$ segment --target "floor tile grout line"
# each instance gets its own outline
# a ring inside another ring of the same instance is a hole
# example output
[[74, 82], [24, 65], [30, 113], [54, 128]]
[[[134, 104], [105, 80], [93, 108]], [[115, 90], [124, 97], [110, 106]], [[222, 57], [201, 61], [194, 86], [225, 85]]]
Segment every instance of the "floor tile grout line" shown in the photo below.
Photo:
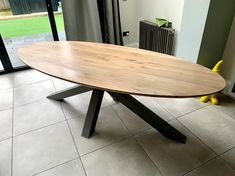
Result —
[[[11, 137], [5, 138], [0, 140], [0, 144], [2, 142], [4, 142], [8, 140], [12, 139], [12, 135]], [[11, 131], [12, 131], [12, 130], [11, 129]]]
[[235, 149], [235, 146], [231, 148], [220, 154], [218, 154], [209, 146], [200, 138], [189, 129], [189, 128], [179, 121], [179, 117], [180, 118], [184, 116], [192, 113], [198, 110], [200, 110], [210, 106], [213, 107], [212, 105], [208, 105], [204, 107], [202, 107], [200, 108], [189, 113], [188, 113], [176, 118], [175, 120], [185, 127], [188, 131], [202, 143], [211, 151], [216, 155], [207, 161], [199, 165], [183, 175], [184, 176], [189, 173], [198, 168], [204, 165], [212, 160], [216, 159], [217, 158], [221, 158], [220, 156], [225, 153], [233, 149], [234, 147]]
[[[129, 137], [138, 135], [144, 133], [149, 130], [154, 129], [151, 125], [150, 127], [136, 133], [132, 133], [125, 125], [125, 124], [123, 125], [127, 128], [128, 132], [130, 131]], [[74, 116], [67, 119], [69, 121], [77, 118]], [[102, 107], [102, 109], [110, 108], [112, 105], [110, 105], [108, 106]], [[172, 119], [166, 122], [170, 122], [176, 119]], [[119, 119], [119, 116], [117, 113], [118, 117]]]
[[[175, 119], [177, 121], [182, 125], [195, 137], [201, 142], [205, 145], [206, 145], [206, 147], [212, 151], [216, 156], [220, 156], [225, 153], [233, 149], [234, 147], [235, 149], [235, 146], [234, 146], [229, 149], [228, 149], [225, 151], [219, 154], [215, 151], [208, 145], [198, 136], [195, 134], [194, 133], [191, 129], [186, 126], [179, 120], [180, 118], [180, 117]], [[209, 107], [207, 106], [205, 107], [203, 107], [197, 110], [205, 109], [204, 108]], [[210, 106], [216, 109], [216, 108], [210, 105], [209, 106]], [[182, 117], [186, 115], [188, 114], [186, 114], [182, 116], [181, 117]]]
[[133, 137], [137, 144], [138, 144], [145, 154], [153, 164], [158, 170], [159, 171], [161, 176], [165, 176], [164, 175], [160, 169], [150, 157], [147, 152], [146, 152], [144, 148], [139, 142], [136, 138], [135, 136]]
[[[118, 105], [116, 104], [114, 105], [110, 105], [115, 114], [116, 114], [121, 121], [127, 129], [129, 132], [130, 137], [133, 136], [139, 135], [148, 131], [149, 130], [154, 129], [150, 124], [150, 127], [136, 133], [132, 133], [130, 129], [126, 126], [125, 122], [121, 119], [120, 115], [117, 113], [113, 107], [113, 106]], [[175, 120], [173, 119], [172, 119], [167, 122], [170, 122], [171, 120]], [[148, 123], [146, 122], [143, 120], [144, 123]], [[141, 119], [139, 116], [138, 117]]]
[[[51, 80], [51, 76], [44, 74], [44, 75], [48, 76], [48, 78], [41, 80], [36, 81], [34, 82], [24, 83], [20, 85], [14, 86], [12, 87], [14, 88], [18, 88], [24, 86], [35, 84], [40, 83], [46, 81]], [[15, 81], [15, 76], [14, 79]]]
[[156, 100], [153, 100], [156, 102], [167, 112], [173, 117], [175, 118], [173, 119], [177, 119], [189, 114], [201, 109], [205, 108], [212, 105], [209, 105], [211, 104], [205, 103], [206, 105], [197, 109], [191, 111], [179, 116], [175, 117], [171, 112], [166, 109], [168, 108], [165, 108], [165, 107], [161, 105], [161, 103]]
[[152, 100], [156, 103], [165, 111], [171, 116], [172, 116], [172, 119], [170, 121], [174, 119], [176, 119], [176, 117], [172, 114], [165, 108], [161, 105], [160, 104], [157, 100]]
[[103, 149], [107, 147], [111, 146], [123, 141], [133, 137], [134, 136], [126, 136], [124, 137], [119, 139], [111, 143], [104, 146], [103, 146], [91, 151], [84, 154], [80, 155], [81, 158], [85, 156], [93, 153]]
[[224, 163], [224, 164], [234, 171], [235, 171], [235, 167], [234, 169], [225, 159], [220, 156], [222, 155], [218, 156]]
[[[42, 82], [47, 81], [51, 79], [48, 75], [44, 74], [50, 78], [45, 78], [40, 80], [32, 81], [31, 83], [31, 81], [17, 85], [16, 85], [12, 88], [18, 88], [24, 86], [35, 84]], [[24, 81], [23, 80], [23, 82], [24, 82]]]
[[32, 104], [43, 101], [48, 100], [45, 98], [41, 98], [43, 99], [40, 99], [26, 103], [15, 106], [12, 108], [16, 108], [24, 106], [31, 104]]
[[[110, 106], [112, 110], [117, 116], [122, 123], [125, 127], [127, 130], [130, 136], [132, 134], [131, 130], [127, 127], [123, 120], [121, 119], [119, 114], [117, 113], [113, 107], [115, 105], [112, 105]], [[120, 104], [119, 103], [119, 105], [120, 105]]]
[[[144, 133], [149, 130], [153, 129], [157, 130], [155, 128], [150, 125], [150, 127], [136, 133], [132, 133], [130, 129], [126, 126], [125, 122], [121, 119], [120, 115], [117, 113], [113, 107], [114, 106], [118, 104], [113, 104], [115, 105], [110, 105], [112, 109], [118, 117], [122, 122], [127, 129], [130, 133], [130, 136], [136, 136], [141, 134]], [[174, 120], [177, 120], [174, 118], [175, 117], [170, 114], [173, 118], [169, 120], [164, 120], [168, 123], [169, 123]], [[144, 123], [148, 123], [146, 122], [143, 120]], [[138, 115], [137, 116], [141, 119]], [[167, 113], [169, 113], [168, 110]], [[126, 108], [125, 105], [124, 107]], [[128, 108], [127, 109], [128, 111]]]
[[36, 176], [45, 172], [49, 171], [53, 169], [64, 165], [68, 163], [76, 160], [80, 158], [78, 157], [75, 158], [67, 161], [66, 161], [62, 163], [49, 168], [45, 170], [44, 170], [32, 175], [32, 176]]
[[184, 114], [176, 117], [175, 119], [178, 119], [185, 116], [195, 112], [199, 110], [201, 110], [205, 108], [209, 107], [212, 105], [208, 105], [201, 107], [190, 112]]
[[21, 133], [16, 135], [13, 135], [13, 138], [17, 138], [16, 137], [24, 135], [35, 131], [50, 127], [51, 126], [57, 125], [57, 124], [65, 122], [65, 120], [62, 120], [58, 121], [54, 123], [49, 124], [42, 127], [37, 128], [30, 130], [26, 132]]
[[73, 137], [72, 131], [70, 127], [69, 123], [67, 119], [63, 108], [61, 102], [60, 104], [61, 108], [64, 115], [65, 120], [69, 130], [71, 136], [73, 141], [74, 146], [76, 150], [77, 154], [82, 166], [84, 172], [86, 176], [87, 176], [87, 175], [84, 165], [80, 156], [80, 154], [78, 150], [77, 146], [75, 142], [74, 135]]
[[198, 140], [204, 145], [205, 145], [207, 149], [208, 149], [216, 155], [214, 156], [220, 156], [208, 145], [199, 137], [195, 134], [194, 134], [192, 130], [190, 129], [177, 119], [176, 120], [177, 122], [181, 124], [184, 128], [186, 128], [189, 132], [190, 133]]
[[229, 116], [230, 118], [231, 116], [231, 119], [235, 120], [235, 118], [230, 114], [225, 111], [218, 108], [214, 105], [212, 105], [212, 107], [221, 112]]
[[42, 99], [36, 100], [31, 102], [19, 105], [18, 105], [12, 108], [18, 108], [32, 104], [34, 104], [45, 101], [51, 101], [46, 98], [44, 98]]
[[[184, 176], [189, 173], [198, 168], [204, 165], [212, 160], [214, 160], [214, 159], [219, 157], [219, 155], [209, 146], [195, 134], [186, 126], [177, 119], [176, 120], [177, 122], [181, 124], [184, 128], [186, 128], [189, 132], [190, 133], [204, 145], [205, 145], [207, 149], [211, 151], [215, 156], [208, 160], [200, 164], [184, 174], [183, 176]], [[201, 108], [202, 109], [207, 107], [208, 106]]]
[[[219, 156], [212, 150], [212, 151], [215, 155], [215, 156], [208, 160], [200, 164], [185, 174], [183, 175], [185, 175], [190, 172], [196, 168], [201, 166], [208, 162], [209, 161]], [[150, 157], [139, 142], [138, 141], [136, 138], [137, 137], [134, 137], [141, 146], [150, 159], [152, 159]], [[191, 134], [197, 138], [197, 136], [196, 136], [190, 131], [189, 131]], [[154, 162], [152, 161], [156, 167], [160, 170]], [[211, 150], [211, 148], [206, 145], [207, 148]], [[173, 121], [174, 121], [174, 119], [170, 120]], [[175, 119], [175, 120], [179, 121], [176, 119]], [[145, 133], [147, 131], [146, 129]], [[161, 132], [160, 134], [162, 135]], [[161, 173], [163, 176], [162, 172]], [[136, 136], [138, 136], [137, 134]]]
[[[87, 176], [87, 174], [83, 163], [78, 150], [77, 146], [75, 142], [74, 135], [73, 137], [72, 131], [68, 122], [68, 119], [67, 118], [61, 102], [59, 102], [60, 106], [61, 109], [63, 114], [68, 128], [73, 141], [74, 146], [76, 150], [78, 157], [80, 161], [85, 175]], [[56, 87], [54, 82], [52, 79], [52, 84], [53, 84], [55, 91], [56, 89]]]
[[13, 108], [14, 107], [10, 107], [5, 109], [0, 110], [0, 112], [9, 111], [7, 110], [12, 110]]
[[190, 112], [188, 112], [182, 115], [176, 117], [175, 119], [178, 119], [187, 115], [191, 114], [195, 112], [203, 109], [211, 106], [212, 105], [208, 105], [201, 107]]
[[160, 106], [161, 107], [172, 116], [173, 116], [175, 120], [177, 117], [176, 117], [171, 113], [166, 109], [168, 108], [165, 108], [165, 107], [161, 105], [161, 103], [154, 99], [154, 101], [158, 103]]
[[205, 165], [213, 160], [217, 159], [218, 157], [219, 159], [219, 156], [215, 156], [210, 159], [200, 164], [192, 169], [191, 169], [187, 172], [184, 174], [182, 175], [184, 176], [197, 169]]
[[[137, 133], [131, 133], [131, 130], [129, 135], [122, 138], [118, 140], [113, 142], [113, 143], [108, 144], [102, 147], [96, 149], [87, 153], [81, 155], [81, 157], [86, 156], [84, 155], [88, 155], [92, 153], [107, 147], [123, 141], [129, 139], [127, 138], [132, 138], [136, 136], [137, 135], [139, 135], [148, 131], [154, 128], [150, 127], [149, 128], [144, 130]], [[119, 119], [121, 117], [115, 112], [117, 111], [113, 110], [117, 115]], [[107, 108], [112, 106], [114, 105], [109, 105], [111, 106], [104, 107], [102, 108]], [[125, 127], [125, 124], [123, 121], [124, 125]], [[128, 131], [130, 130], [126, 127], [128, 130]], [[174, 120], [173, 118], [172, 120]]]
[[33, 82], [26, 83], [16, 86], [12, 87], [14, 88], [17, 88], [30, 85], [37, 84], [43, 82], [45, 82], [51, 80], [51, 78], [47, 78], [47, 79], [40, 80]]
[[224, 152], [223, 152], [220, 154], [218, 155], [220, 156], [226, 153], [226, 152], [230, 152], [228, 151], [235, 149], [235, 146], [232, 147]]
[[[163, 135], [163, 134], [153, 127], [151, 125], [151, 127], [142, 131], [132, 134], [133, 135], [130, 135], [135, 137], [143, 134], [151, 130], [155, 130], [156, 131], [162, 135]], [[173, 121], [175, 121], [175, 119], [170, 119], [172, 120], [166, 121], [169, 123]]]
[[[84, 156], [92, 153], [107, 147], [120, 142], [131, 137], [133, 137], [129, 135], [125, 137], [124, 137], [113, 142], [102, 147], [100, 147], [87, 153], [83, 154], [80, 155], [78, 149], [77, 148], [77, 146], [75, 142], [74, 137], [71, 131], [71, 134], [71, 135], [74, 141], [74, 144], [76, 148], [79, 156], [80, 156], [80, 161], [81, 159], [82, 166], [85, 172], [85, 174], [87, 174], [85, 168], [83, 164], [83, 162], [81, 158]], [[68, 124], [69, 129], [71, 130], [70, 127], [69, 123], [68, 122], [69, 121], [72, 119], [74, 119], [74, 117], [72, 118], [67, 119], [67, 118], [64, 111], [62, 104], [61, 107], [63, 111], [64, 115]], [[110, 106], [105, 106], [107, 107], [103, 107], [103, 109], [106, 108], [110, 108]], [[119, 116], [118, 117], [119, 119]]]
[[[65, 116], [67, 120], [75, 119], [76, 117], [77, 116], [73, 115], [69, 117], [68, 118], [65, 112]], [[106, 105], [108, 106], [100, 107], [100, 110], [102, 110], [110, 107], [112, 105]], [[63, 100], [59, 102], [62, 104], [62, 103], [67, 103], [67, 102]], [[86, 116], [86, 114], [84, 115], [85, 114], [80, 114]], [[64, 108], [63, 105], [62, 106], [62, 108]]]
[[[44, 101], [48, 99], [44, 98], [41, 98], [37, 100], [36, 100], [26, 103], [21, 104], [16, 106], [11, 107], [14, 108], [15, 108], [27, 105], [31, 104], [41, 101], [45, 100]], [[56, 91], [55, 87], [53, 86], [53, 92], [52, 93]], [[51, 85], [54, 85], [53, 81], [50, 79], [51, 83], [53, 84]], [[15, 91], [15, 88], [13, 88], [13, 91]], [[45, 81], [42, 81], [39, 83], [43, 82]], [[50, 80], [45, 80], [47, 81], [44, 82], [48, 81]], [[30, 84], [32, 85], [35, 83]]]
[[217, 156], [220, 156], [225, 153], [233, 149], [234, 147], [235, 149], [235, 146], [234, 146], [219, 154], [215, 151], [208, 145], [198, 136], [190, 129], [186, 126], [178, 119], [175, 120], [180, 123], [182, 125], [195, 137], [209, 149]]

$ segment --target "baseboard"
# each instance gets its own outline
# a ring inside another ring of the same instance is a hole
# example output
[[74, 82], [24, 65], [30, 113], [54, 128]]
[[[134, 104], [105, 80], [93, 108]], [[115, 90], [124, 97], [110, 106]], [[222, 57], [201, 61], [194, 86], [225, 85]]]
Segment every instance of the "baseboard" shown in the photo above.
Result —
[[224, 90], [222, 90], [222, 93], [226, 95], [228, 95], [228, 93], [231, 83], [231, 81], [227, 80], [225, 80], [226, 84], [226, 86]]
[[135, 48], [139, 48], [139, 43], [134, 43], [130, 44], [126, 44], [125, 46]]
[[228, 96], [233, 99], [235, 99], [235, 94], [231, 92], [231, 84], [232, 82], [228, 80], [224, 80], [226, 81], [226, 86], [224, 90], [221, 92], [225, 95]]

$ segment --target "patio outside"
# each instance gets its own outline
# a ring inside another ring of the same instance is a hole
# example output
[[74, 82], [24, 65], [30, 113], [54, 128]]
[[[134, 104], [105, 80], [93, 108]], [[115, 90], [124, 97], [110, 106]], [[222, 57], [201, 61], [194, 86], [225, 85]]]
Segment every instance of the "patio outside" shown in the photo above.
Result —
[[[19, 4], [21, 10], [19, 15], [13, 15], [19, 13], [14, 5], [14, 9], [12, 9], [8, 0], [0, 0], [0, 33], [2, 37], [12, 64], [14, 68], [25, 65], [17, 58], [16, 53], [19, 48], [31, 43], [45, 41], [53, 41], [50, 25], [47, 13], [44, 9], [34, 9], [31, 11], [40, 11], [35, 13], [31, 13], [28, 11], [24, 11], [24, 4]], [[58, 11], [54, 11], [57, 28], [60, 40], [65, 40], [64, 27], [63, 17], [60, 5], [55, 9]], [[39, 5], [34, 7], [39, 7], [40, 3]], [[30, 1], [35, 1], [33, 0], [27, 0]], [[43, 1], [45, 0], [40, 0]], [[52, 0], [55, 1], [57, 0]]]

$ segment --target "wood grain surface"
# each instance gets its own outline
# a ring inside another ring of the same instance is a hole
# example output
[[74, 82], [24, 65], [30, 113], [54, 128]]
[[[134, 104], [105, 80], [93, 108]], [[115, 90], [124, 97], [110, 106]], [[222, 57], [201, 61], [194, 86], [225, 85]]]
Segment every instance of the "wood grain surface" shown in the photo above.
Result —
[[42, 43], [36, 43], [19, 49], [18, 56], [24, 63], [35, 69], [47, 74], [61, 79], [80, 84], [93, 88], [116, 92], [128, 94], [161, 97], [192, 97], [210, 94], [221, 91], [225, 86], [225, 81], [221, 76], [200, 65], [192, 63], [182, 59], [159, 53], [133, 48], [104, 44], [85, 42], [46, 42]]

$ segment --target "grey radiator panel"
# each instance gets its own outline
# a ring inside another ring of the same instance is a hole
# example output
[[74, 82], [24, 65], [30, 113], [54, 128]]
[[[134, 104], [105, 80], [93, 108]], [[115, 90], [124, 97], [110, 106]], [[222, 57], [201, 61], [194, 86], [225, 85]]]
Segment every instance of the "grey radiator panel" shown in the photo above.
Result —
[[171, 28], [165, 28], [159, 27], [154, 23], [147, 21], [143, 20], [145, 21], [140, 21], [140, 25], [139, 44], [139, 48], [149, 50], [163, 53], [171, 55], [173, 55], [173, 51], [174, 41], [175, 30]]

